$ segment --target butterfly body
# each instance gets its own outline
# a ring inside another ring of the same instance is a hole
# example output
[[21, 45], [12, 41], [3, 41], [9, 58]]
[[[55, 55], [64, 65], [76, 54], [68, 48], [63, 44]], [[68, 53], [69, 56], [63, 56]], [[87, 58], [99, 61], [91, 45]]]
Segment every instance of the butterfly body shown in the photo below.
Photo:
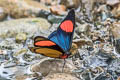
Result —
[[73, 36], [75, 25], [75, 14], [74, 10], [71, 10], [65, 18], [61, 23], [57, 30], [51, 33], [48, 37], [49, 38], [47, 38], [40, 36], [35, 37], [34, 42], [34, 47], [32, 47], [29, 49], [33, 52], [44, 55], [45, 56], [51, 57], [53, 58], [57, 58], [64, 59], [70, 57], [68, 56], [72, 54], [69, 52], [71, 48]]

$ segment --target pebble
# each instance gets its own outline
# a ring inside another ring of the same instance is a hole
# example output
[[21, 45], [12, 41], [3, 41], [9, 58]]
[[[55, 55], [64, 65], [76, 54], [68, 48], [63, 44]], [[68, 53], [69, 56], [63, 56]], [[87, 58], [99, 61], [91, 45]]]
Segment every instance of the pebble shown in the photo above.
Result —
[[[55, 23], [53, 25], [56, 23], [56, 24], [60, 23], [63, 19], [63, 17], [61, 17], [53, 15], [49, 15], [48, 17], [48, 21], [52, 23]], [[53, 27], [54, 26], [52, 26], [52, 27]]]
[[120, 54], [120, 39], [116, 39], [118, 40], [115, 40], [115, 51]]
[[80, 5], [80, 0], [61, 0], [60, 3], [61, 4], [65, 5], [67, 8], [76, 8], [77, 9]]
[[70, 74], [64, 73], [52, 73], [54, 74], [50, 74], [43, 79], [44, 80], [81, 80], [76, 77]]
[[20, 18], [30, 17], [34, 18], [34, 17], [38, 16], [38, 15], [41, 10], [48, 11], [49, 13], [49, 8], [43, 4], [33, 0], [1, 0], [0, 3], [0, 4], [4, 9], [7, 15], [11, 15], [9, 16], [16, 19], [17, 17], [17, 19]]
[[[19, 76], [15, 76], [15, 80], [27, 80], [28, 76], [22, 75], [17, 75]], [[30, 78], [30, 80], [31, 80], [31, 79]]]
[[81, 47], [85, 45], [92, 45], [93, 44], [91, 40], [87, 39], [76, 39], [72, 41], [79, 47]]
[[90, 32], [90, 28], [89, 24], [86, 23], [84, 24], [77, 23], [78, 28], [77, 26], [76, 29], [76, 31], [78, 34], [83, 33], [89, 33]]
[[113, 35], [115, 39], [120, 39], [120, 30], [119, 32], [120, 28], [120, 22], [113, 22], [113, 24], [111, 26], [111, 30]]
[[120, 77], [118, 77], [117, 80], [120, 80]]
[[50, 7], [50, 11], [54, 14], [59, 15], [65, 15], [66, 13], [66, 7], [63, 5], [54, 5]]
[[51, 5], [53, 1], [54, 0], [40, 0], [40, 2], [47, 5]]
[[3, 54], [3, 52], [0, 48], [0, 54]]
[[26, 53], [27, 51], [28, 50], [24, 48], [20, 50], [13, 54], [14, 57], [16, 57], [23, 53]]
[[120, 3], [118, 4], [116, 4], [113, 9], [112, 12], [112, 13], [115, 18], [119, 18], [120, 16]]
[[106, 4], [113, 6], [119, 3], [120, 3], [120, 1], [118, 0], [106, 0]]
[[76, 54], [77, 52], [78, 47], [77, 44], [73, 43], [72, 42], [72, 46], [70, 50], [70, 51], [72, 54], [72, 56]]
[[6, 19], [7, 15], [4, 9], [2, 8], [4, 7], [0, 7], [0, 21], [4, 21], [2, 20]]
[[26, 34], [24, 33], [18, 33], [16, 36], [16, 42], [18, 43], [25, 42], [25, 41], [27, 38]]

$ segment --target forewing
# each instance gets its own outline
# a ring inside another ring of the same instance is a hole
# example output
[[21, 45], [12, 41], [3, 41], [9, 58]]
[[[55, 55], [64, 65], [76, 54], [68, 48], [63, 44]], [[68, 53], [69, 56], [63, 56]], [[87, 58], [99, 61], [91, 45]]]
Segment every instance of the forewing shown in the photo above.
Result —
[[56, 45], [57, 44], [52, 41], [46, 38], [41, 36], [38, 36], [34, 38], [34, 45], [35, 47], [39, 47], [44, 46], [42, 47], [46, 46], [47, 46], [47, 47]]
[[68, 15], [66, 17], [61, 23], [57, 30], [58, 31], [55, 31], [48, 36], [48, 38], [57, 44], [65, 51], [69, 51], [71, 47], [73, 36], [75, 25], [75, 13], [73, 9], [68, 13]]

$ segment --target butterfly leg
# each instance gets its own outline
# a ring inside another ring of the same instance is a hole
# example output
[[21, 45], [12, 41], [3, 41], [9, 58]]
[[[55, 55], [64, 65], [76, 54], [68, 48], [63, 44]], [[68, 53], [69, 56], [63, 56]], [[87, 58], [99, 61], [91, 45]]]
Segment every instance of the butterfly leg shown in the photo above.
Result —
[[55, 59], [55, 65], [57, 65], [57, 59], [55, 57], [54, 61]]
[[66, 60], [64, 58], [64, 63], [62, 69], [62, 73], [64, 71], [64, 67], [65, 67]]

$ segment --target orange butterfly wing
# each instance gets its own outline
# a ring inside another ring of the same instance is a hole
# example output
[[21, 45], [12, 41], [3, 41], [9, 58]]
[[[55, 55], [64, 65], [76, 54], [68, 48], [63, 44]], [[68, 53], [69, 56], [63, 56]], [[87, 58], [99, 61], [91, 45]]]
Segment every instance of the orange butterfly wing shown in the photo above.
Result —
[[57, 44], [46, 38], [41, 36], [37, 36], [36, 38], [35, 36], [34, 42], [34, 46], [36, 47], [31, 47], [29, 48], [32, 52], [40, 54], [48, 57], [57, 58], [63, 58], [61, 59], [68, 57], [65, 53], [64, 55], [64, 52]]

